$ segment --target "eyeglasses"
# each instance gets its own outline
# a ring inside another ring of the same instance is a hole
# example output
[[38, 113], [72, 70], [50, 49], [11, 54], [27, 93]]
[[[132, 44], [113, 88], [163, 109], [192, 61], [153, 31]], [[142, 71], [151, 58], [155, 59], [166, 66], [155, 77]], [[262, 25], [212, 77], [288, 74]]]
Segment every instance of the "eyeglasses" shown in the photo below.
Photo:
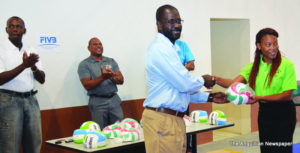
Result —
[[181, 20], [176, 20], [170, 19], [172, 20], [168, 20], [167, 23], [171, 25], [173, 25], [177, 23], [177, 24], [181, 24], [185, 21], [180, 19]]

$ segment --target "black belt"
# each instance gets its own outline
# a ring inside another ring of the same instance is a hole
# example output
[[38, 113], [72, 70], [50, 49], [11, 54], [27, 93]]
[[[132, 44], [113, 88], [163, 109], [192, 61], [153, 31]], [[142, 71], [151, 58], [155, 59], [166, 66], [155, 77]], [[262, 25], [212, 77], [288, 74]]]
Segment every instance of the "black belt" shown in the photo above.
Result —
[[3, 93], [9, 94], [14, 96], [23, 97], [25, 98], [31, 96], [35, 95], [38, 91], [36, 90], [32, 90], [28, 92], [17, 92], [9, 90], [4, 89], [0, 89], [0, 92]]
[[146, 107], [146, 109], [148, 109], [158, 112], [160, 112], [172, 115], [179, 117], [183, 117], [185, 114], [185, 112], [181, 112], [173, 110], [166, 108], [158, 108]]
[[92, 94], [89, 96], [101, 97], [106, 98], [110, 98], [114, 96], [116, 94], [114, 93], [106, 95], [100, 95]]

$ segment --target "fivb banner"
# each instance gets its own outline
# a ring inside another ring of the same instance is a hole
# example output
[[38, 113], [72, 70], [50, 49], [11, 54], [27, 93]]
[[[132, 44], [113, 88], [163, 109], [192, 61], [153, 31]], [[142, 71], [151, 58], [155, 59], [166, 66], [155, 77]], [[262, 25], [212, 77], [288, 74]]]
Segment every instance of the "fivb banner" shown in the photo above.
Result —
[[37, 36], [37, 41], [36, 39], [37, 45], [37, 49], [38, 47], [39, 52], [56, 52], [60, 51], [61, 43], [60, 45], [61, 40], [58, 34], [52, 33], [43, 33], [45, 34], [41, 34]]

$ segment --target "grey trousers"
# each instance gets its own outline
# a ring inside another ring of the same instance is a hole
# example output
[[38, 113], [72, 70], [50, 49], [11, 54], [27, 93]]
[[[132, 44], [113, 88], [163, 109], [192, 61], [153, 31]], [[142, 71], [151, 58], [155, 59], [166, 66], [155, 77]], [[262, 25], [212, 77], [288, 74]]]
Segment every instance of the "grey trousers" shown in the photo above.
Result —
[[41, 118], [39, 105], [37, 100], [35, 96], [30, 96], [25, 98], [12, 95], [5, 93], [0, 93], [0, 153], [19, 153], [20, 144], [22, 143], [23, 149], [23, 153], [39, 153], [41, 147], [42, 141]]
[[123, 113], [122, 109], [120, 105], [121, 104], [121, 100], [119, 96], [116, 93], [113, 97], [109, 98], [102, 97], [96, 96], [90, 96], [88, 105], [91, 116], [93, 121], [97, 122], [102, 130], [103, 129], [107, 126], [113, 124], [117, 121], [121, 121], [123, 118]]

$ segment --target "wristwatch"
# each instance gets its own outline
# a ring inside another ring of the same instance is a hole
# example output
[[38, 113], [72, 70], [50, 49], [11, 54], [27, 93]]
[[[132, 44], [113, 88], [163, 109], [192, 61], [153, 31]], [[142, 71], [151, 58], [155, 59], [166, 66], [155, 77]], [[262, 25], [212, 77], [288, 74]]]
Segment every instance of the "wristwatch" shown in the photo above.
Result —
[[213, 102], [213, 94], [210, 93], [208, 97], [208, 102]]

